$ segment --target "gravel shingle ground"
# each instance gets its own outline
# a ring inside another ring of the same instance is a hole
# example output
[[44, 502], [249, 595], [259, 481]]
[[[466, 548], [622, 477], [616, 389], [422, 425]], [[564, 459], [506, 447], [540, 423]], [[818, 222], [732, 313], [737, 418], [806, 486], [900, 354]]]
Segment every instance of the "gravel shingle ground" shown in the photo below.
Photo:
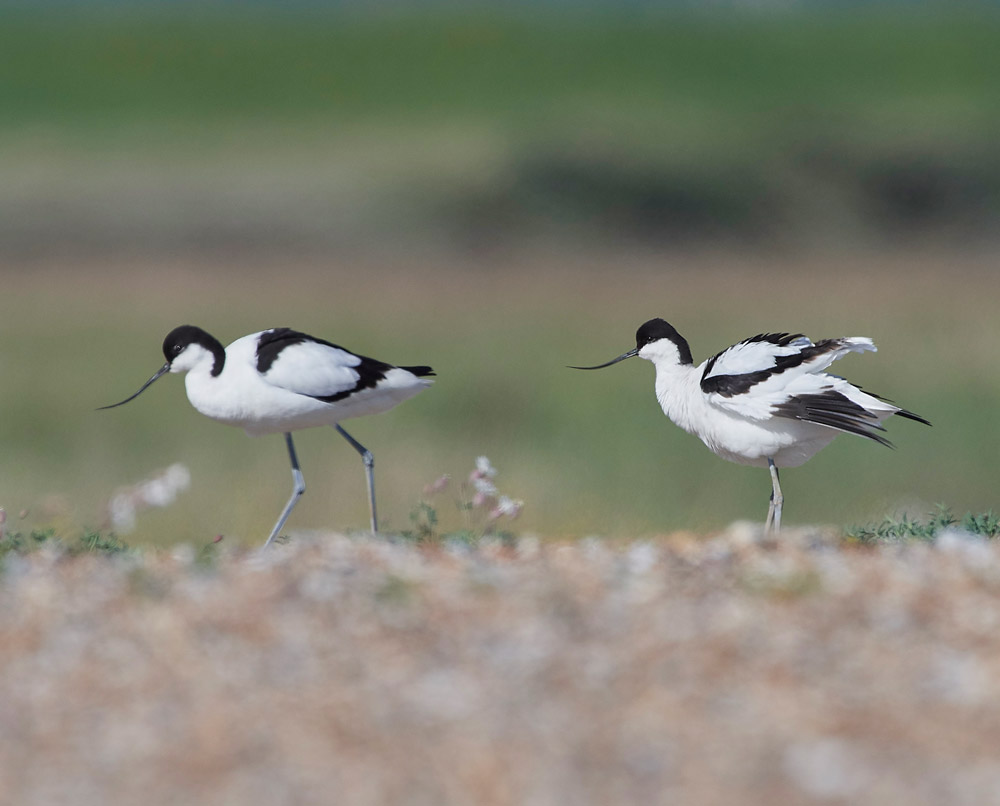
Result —
[[680, 534], [632, 543], [585, 540], [570, 544], [523, 539], [515, 546], [426, 547], [336, 535], [302, 538], [263, 557], [233, 550], [206, 568], [186, 549], [121, 558], [60, 556], [47, 550], [6, 559], [0, 586], [0, 803], [23, 804], [478, 804], [828, 803], [1000, 804], [1000, 545], [948, 533], [936, 543], [854, 547], [821, 530], [789, 530], [777, 541], [764, 541], [757, 527], [737, 524], [713, 539]]

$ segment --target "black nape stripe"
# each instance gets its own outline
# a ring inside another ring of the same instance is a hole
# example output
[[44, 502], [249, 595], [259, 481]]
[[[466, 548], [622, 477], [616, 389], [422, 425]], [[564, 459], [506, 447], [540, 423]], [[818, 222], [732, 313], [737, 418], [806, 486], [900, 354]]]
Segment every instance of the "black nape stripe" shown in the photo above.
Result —
[[165, 338], [162, 347], [166, 359], [169, 364], [188, 346], [196, 343], [212, 353], [214, 361], [211, 375], [216, 378], [223, 370], [226, 358], [225, 349], [219, 341], [200, 327], [189, 325], [185, 325], [174, 328]]
[[673, 326], [661, 318], [654, 318], [641, 325], [636, 333], [636, 347], [640, 349], [650, 343], [664, 339], [671, 341], [677, 347], [680, 363], [686, 365], [694, 364], [689, 345], [685, 338], [679, 334]]
[[850, 400], [842, 394], [833, 390], [811, 395], [800, 395], [774, 407], [773, 411], [776, 416], [810, 422], [871, 439], [887, 447], [894, 447], [890, 441], [876, 432], [885, 430], [877, 421], [877, 416]]
[[[730, 348], [719, 353], [711, 358], [706, 364], [700, 384], [703, 392], [707, 394], [716, 393], [726, 397], [731, 397], [748, 392], [753, 386], [775, 375], [796, 367], [818, 356], [840, 349], [844, 343], [844, 339], [826, 339], [790, 355], [774, 357], [775, 363], [773, 367], [743, 374], [708, 376], [716, 363]], [[768, 342], [777, 346], [786, 346], [797, 338], [803, 338], [802, 334], [773, 333], [756, 335], [739, 343]]]

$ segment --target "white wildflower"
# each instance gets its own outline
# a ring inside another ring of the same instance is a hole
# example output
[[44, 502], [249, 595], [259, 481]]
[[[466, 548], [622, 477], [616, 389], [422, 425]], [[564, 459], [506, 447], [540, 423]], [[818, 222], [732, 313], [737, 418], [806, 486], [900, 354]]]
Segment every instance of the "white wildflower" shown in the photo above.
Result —
[[142, 501], [150, 507], [165, 507], [172, 503], [180, 492], [186, 489], [190, 484], [190, 473], [186, 466], [178, 463], [171, 466], [159, 475], [137, 485], [137, 492]]
[[111, 526], [114, 531], [121, 533], [131, 532], [136, 526], [136, 509], [131, 491], [115, 493], [108, 505], [108, 514]]
[[498, 499], [496, 505], [489, 514], [490, 520], [495, 520], [501, 517], [506, 516], [513, 520], [517, 518], [524, 506], [524, 501], [513, 499], [505, 495], [501, 495]]
[[135, 528], [137, 515], [144, 509], [155, 507], [166, 507], [176, 499], [177, 495], [190, 485], [191, 476], [187, 467], [179, 463], [171, 466], [159, 474], [116, 492], [108, 503], [108, 518], [112, 528], [119, 533], [128, 533]]
[[492, 481], [486, 478], [476, 478], [471, 481], [477, 494], [485, 496], [495, 496], [497, 493], [497, 487]]
[[496, 469], [492, 466], [487, 456], [481, 456], [476, 458], [476, 469], [470, 475], [470, 480], [494, 478], [497, 474]]

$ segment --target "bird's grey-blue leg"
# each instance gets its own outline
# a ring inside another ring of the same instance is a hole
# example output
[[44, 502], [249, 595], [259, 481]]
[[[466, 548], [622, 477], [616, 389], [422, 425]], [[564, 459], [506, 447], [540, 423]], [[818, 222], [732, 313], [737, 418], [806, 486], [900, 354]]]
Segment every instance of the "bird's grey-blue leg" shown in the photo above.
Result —
[[373, 454], [350, 435], [337, 423], [334, 427], [352, 446], [361, 455], [366, 471], [370, 505], [371, 525], [372, 534], [377, 534], [377, 522], [374, 477], [374, 461]]
[[765, 523], [765, 534], [770, 533], [774, 516], [774, 495], [773, 490], [769, 498], [769, 503], [768, 512]]
[[265, 549], [269, 546], [284, 525], [298, 500], [305, 491], [304, 479], [299, 467], [291, 434], [284, 433], [290, 457], [293, 479], [293, 492], [263, 547]]
[[783, 497], [780, 486], [778, 470], [775, 465], [772, 459], [768, 457], [768, 465], [771, 475], [773, 488], [769, 506], [768, 514], [765, 526], [765, 533], [776, 533], [780, 531]]

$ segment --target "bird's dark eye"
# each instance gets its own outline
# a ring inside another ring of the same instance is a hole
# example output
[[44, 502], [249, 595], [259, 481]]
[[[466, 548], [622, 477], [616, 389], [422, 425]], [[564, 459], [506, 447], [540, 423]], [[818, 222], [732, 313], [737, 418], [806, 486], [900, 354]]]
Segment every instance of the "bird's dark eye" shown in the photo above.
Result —
[[173, 355], [179, 355], [183, 349], [181, 344], [175, 344], [171, 347]]

